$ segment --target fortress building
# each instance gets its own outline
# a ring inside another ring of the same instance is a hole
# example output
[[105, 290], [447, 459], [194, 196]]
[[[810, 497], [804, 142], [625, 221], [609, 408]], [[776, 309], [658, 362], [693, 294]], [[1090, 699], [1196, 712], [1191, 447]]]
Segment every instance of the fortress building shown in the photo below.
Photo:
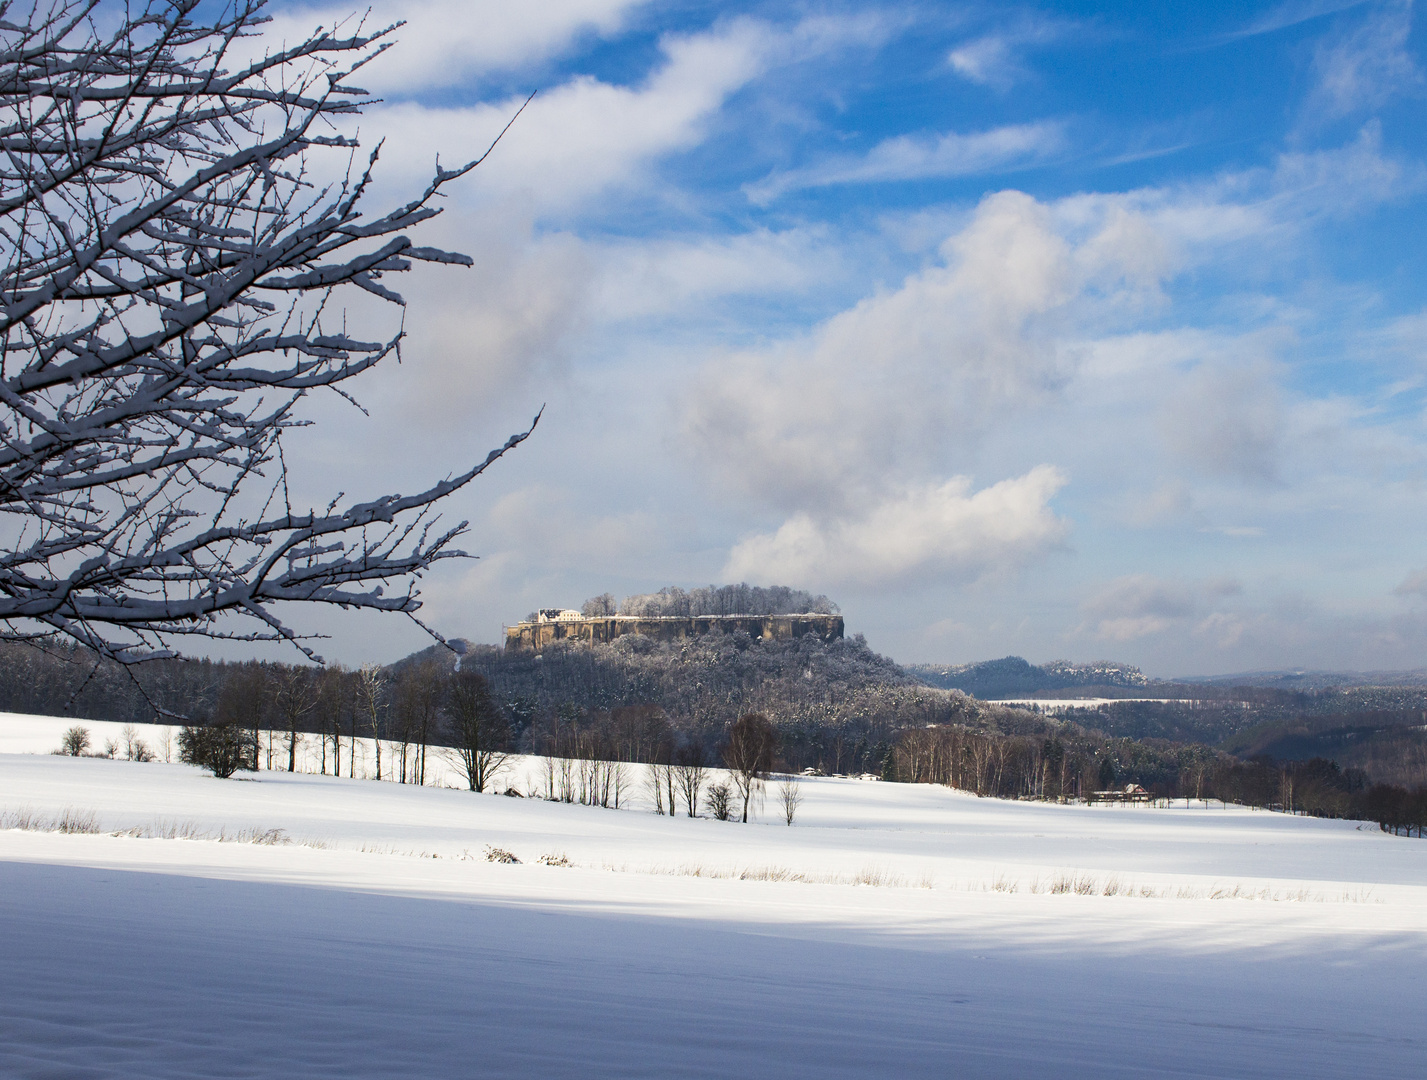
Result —
[[652, 617], [619, 615], [587, 617], [572, 609], [545, 609], [536, 613], [535, 620], [519, 623], [506, 629], [506, 651], [541, 651], [552, 642], [571, 641], [589, 644], [612, 642], [623, 635], [636, 634], [664, 642], [681, 641], [707, 634], [744, 632], [753, 638], [768, 641], [788, 641], [811, 635], [826, 643], [844, 638], [844, 628], [842, 615], [812, 613], [756, 616], [738, 615], [676, 617]]

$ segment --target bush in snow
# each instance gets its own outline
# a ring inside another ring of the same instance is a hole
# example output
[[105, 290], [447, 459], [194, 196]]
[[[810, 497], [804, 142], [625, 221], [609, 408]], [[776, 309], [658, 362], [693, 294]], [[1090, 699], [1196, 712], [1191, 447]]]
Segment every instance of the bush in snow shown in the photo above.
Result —
[[82, 756], [88, 749], [91, 743], [90, 731], [82, 726], [73, 726], [67, 730], [63, 736], [60, 753], [69, 756]]
[[179, 738], [181, 761], [208, 769], [218, 778], [229, 778], [238, 770], [254, 771], [257, 767], [256, 750], [243, 729], [231, 724], [217, 724], [205, 726], [187, 726], [182, 729]]
[[716, 819], [725, 821], [730, 819], [732, 810], [732, 791], [728, 784], [724, 783], [710, 785], [707, 789], [707, 801], [711, 812]]

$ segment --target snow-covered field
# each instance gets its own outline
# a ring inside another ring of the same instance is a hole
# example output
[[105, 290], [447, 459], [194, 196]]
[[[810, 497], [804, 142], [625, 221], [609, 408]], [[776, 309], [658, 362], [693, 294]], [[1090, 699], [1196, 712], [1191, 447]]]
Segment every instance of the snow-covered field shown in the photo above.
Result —
[[[1427, 845], [1355, 825], [1232, 809], [1071, 807], [983, 800], [941, 788], [834, 779], [807, 780], [795, 826], [783, 825], [771, 797], [753, 825], [654, 816], [641, 795], [620, 811], [434, 788], [270, 771], [222, 782], [184, 765], [48, 756], [71, 721], [0, 716], [0, 1075], [25, 1077], [390, 1076], [669, 1077], [1414, 1077], [1426, 1074]], [[67, 818], [103, 831], [62, 833], [33, 828]], [[535, 763], [519, 762], [509, 781], [523, 790], [535, 783]], [[521, 865], [486, 862], [488, 845], [515, 853]], [[87, 722], [99, 744], [119, 731]]]

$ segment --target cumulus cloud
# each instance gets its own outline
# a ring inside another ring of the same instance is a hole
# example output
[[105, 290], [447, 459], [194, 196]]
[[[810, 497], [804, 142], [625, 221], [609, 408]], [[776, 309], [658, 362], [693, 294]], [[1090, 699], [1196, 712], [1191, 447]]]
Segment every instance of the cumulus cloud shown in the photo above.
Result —
[[956, 471], [948, 463], [998, 410], [1024, 408], [1053, 394], [1069, 374], [1054, 334], [1066, 328], [1066, 307], [1093, 288], [1107, 295], [1152, 285], [1162, 265], [1144, 257], [1142, 239], [1113, 215], [1091, 224], [1080, 214], [1069, 231], [1047, 206], [1021, 193], [1005, 192], [986, 198], [966, 225], [941, 245], [942, 262], [909, 277], [894, 291], [873, 295], [827, 321], [806, 339], [713, 360], [684, 397], [681, 441], [693, 446], [725, 487], [786, 511], [833, 512], [867, 506], [880, 497], [888, 474], [925, 479]]
[[[1374, 129], [1336, 150], [1285, 156], [1274, 166], [1177, 186], [1040, 201], [1012, 190], [989, 196], [957, 223], [932, 262], [891, 288], [875, 292], [804, 334], [743, 351], [716, 350], [679, 399], [677, 441], [733, 499], [775, 511], [784, 527], [741, 543], [732, 566], [752, 569], [754, 556], [810, 566], [828, 545], [848, 541], [885, 503], [965, 471], [995, 446], [995, 476], [1017, 475], [1035, 461], [1076, 462], [1076, 485], [1123, 486], [1105, 501], [1133, 524], [1210, 529], [1241, 540], [1263, 534], [1263, 492], [1286, 490], [1312, 456], [1341, 469], [1346, 451], [1351, 408], [1288, 391], [1283, 383], [1294, 335], [1279, 314], [1262, 330], [1140, 329], [1169, 309], [1168, 284], [1187, 268], [1210, 266], [1233, 272], [1239, 251], [1277, 246], [1287, 252], [1307, 222], [1358, 201], [1373, 203], [1403, 190], [1403, 175], [1381, 153]], [[1106, 633], [1139, 634], [1162, 614], [1105, 617]], [[1126, 507], [1125, 490], [1152, 491], [1139, 507]]]
[[864, 156], [830, 158], [806, 168], [778, 173], [744, 188], [751, 201], [763, 205], [792, 190], [844, 184], [884, 182], [962, 176], [1034, 164], [1063, 149], [1066, 143], [1063, 123], [1044, 121], [1026, 124], [1010, 125], [970, 134], [904, 135], [881, 141]]
[[961, 581], [1016, 568], [1063, 542], [1070, 524], [1053, 512], [1048, 502], [1067, 482], [1062, 471], [1043, 464], [1020, 476], [974, 491], [968, 477], [954, 477], [940, 484], [925, 484], [885, 499], [852, 516], [823, 521], [806, 512], [792, 516], [776, 532], [748, 537], [735, 546], [723, 571], [727, 580], [853, 583], [858, 586], [895, 583], [928, 573]]

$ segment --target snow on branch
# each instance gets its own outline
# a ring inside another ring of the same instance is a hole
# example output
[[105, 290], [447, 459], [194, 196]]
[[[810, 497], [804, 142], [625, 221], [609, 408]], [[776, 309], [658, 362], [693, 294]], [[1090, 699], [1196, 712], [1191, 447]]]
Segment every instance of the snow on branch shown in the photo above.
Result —
[[[440, 528], [434, 508], [528, 436], [534, 423], [476, 465], [411, 496], [394, 495], [303, 514], [289, 506], [281, 440], [303, 395], [353, 379], [397, 350], [404, 334], [368, 341], [347, 332], [342, 302], [403, 305], [386, 279], [419, 261], [470, 266], [469, 256], [412, 243], [406, 231], [440, 212], [433, 204], [442, 187], [476, 167], [440, 168], [416, 199], [372, 214], [363, 206], [380, 146], [353, 172], [356, 143], [333, 127], [370, 100], [346, 80], [390, 44], [391, 28], [321, 29], [302, 42], [255, 55], [251, 42], [266, 21], [265, 0], [244, 0], [212, 12], [195, 0], [156, 0], [128, 9], [117, 25], [99, 17], [97, 0], [59, 0], [22, 9], [0, 0], [0, 528], [0, 639], [66, 636], [124, 663], [173, 653], [173, 642], [190, 636], [289, 641], [320, 660], [275, 614], [275, 605], [296, 601], [413, 613], [420, 607], [414, 579], [438, 560], [463, 555], [451, 545], [466, 527]], [[344, 155], [347, 175], [329, 182], [317, 179], [307, 160], [312, 153]]]

